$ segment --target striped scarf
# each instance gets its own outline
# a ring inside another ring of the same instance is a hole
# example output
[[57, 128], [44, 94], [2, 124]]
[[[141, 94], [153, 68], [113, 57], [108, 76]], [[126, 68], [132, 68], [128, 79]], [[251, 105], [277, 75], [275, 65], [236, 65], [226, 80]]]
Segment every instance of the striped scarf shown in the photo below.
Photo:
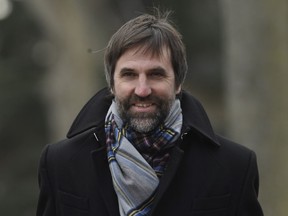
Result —
[[[125, 126], [118, 114], [115, 102], [113, 102], [108, 111], [105, 122], [105, 127], [107, 148], [108, 160], [113, 182], [113, 185], [118, 198], [120, 216], [141, 216], [148, 215], [153, 205], [154, 196], [159, 183], [159, 180], [156, 174], [162, 174], [165, 168], [166, 163], [169, 157], [169, 154], [167, 150], [179, 136], [182, 125], [182, 117], [180, 105], [180, 101], [176, 100], [173, 105], [169, 114], [165, 121], [163, 126], [159, 127], [153, 134], [146, 136], [132, 131]], [[136, 149], [134, 146], [131, 142], [135, 143]], [[143, 148], [147, 151], [142, 152]]]

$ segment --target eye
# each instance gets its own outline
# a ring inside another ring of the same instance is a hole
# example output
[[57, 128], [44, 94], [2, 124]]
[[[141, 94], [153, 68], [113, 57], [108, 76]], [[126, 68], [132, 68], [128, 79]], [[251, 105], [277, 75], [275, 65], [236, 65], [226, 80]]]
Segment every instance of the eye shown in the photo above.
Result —
[[136, 76], [137, 74], [136, 75], [135, 71], [127, 69], [123, 69], [122, 71], [121, 69], [120, 76], [123, 78], [132, 78]]
[[150, 74], [151, 76], [160, 77], [164, 76], [163, 73], [159, 72], [154, 72]]
[[122, 77], [135, 77], [136, 75], [137, 74], [131, 71], [127, 72], [129, 71], [122, 73]]
[[150, 76], [156, 78], [162, 78], [166, 76], [166, 74], [164, 70], [162, 69], [154, 69], [156, 70], [152, 70], [150, 73]]

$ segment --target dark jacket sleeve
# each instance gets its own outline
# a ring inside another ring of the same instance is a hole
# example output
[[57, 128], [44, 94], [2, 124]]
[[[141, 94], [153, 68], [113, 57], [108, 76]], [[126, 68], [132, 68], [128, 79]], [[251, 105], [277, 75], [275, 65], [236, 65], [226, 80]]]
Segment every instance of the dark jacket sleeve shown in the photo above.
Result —
[[263, 213], [260, 205], [258, 201], [259, 180], [258, 167], [257, 168], [256, 156], [254, 152], [251, 152], [250, 159], [249, 167], [248, 167], [245, 181], [243, 187], [243, 191], [239, 205], [239, 212], [238, 216], [263, 216]]
[[49, 146], [48, 144], [43, 151], [40, 160], [40, 164], [38, 172], [38, 176], [40, 191], [37, 209], [36, 216], [56, 216], [55, 203], [53, 195], [51, 186], [49, 181], [49, 177], [47, 167], [47, 157]]

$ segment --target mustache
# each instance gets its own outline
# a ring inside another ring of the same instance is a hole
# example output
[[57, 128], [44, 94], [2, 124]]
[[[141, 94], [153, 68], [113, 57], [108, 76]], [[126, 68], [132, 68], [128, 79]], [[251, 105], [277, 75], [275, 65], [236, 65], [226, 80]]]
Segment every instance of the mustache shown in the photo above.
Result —
[[129, 109], [133, 104], [138, 103], [144, 102], [151, 103], [152, 103], [158, 107], [161, 107], [163, 103], [163, 101], [161, 97], [153, 96], [155, 95], [150, 95], [146, 97], [139, 97], [138, 95], [134, 94], [127, 98], [118, 99], [120, 98], [114, 98], [119, 107], [124, 110], [129, 110]]
[[161, 99], [161, 98], [158, 97], [153, 95], [149, 95], [146, 97], [141, 97], [137, 95], [133, 94], [129, 99], [128, 102], [130, 103], [141, 102], [145, 102], [149, 101], [150, 102], [157, 103], [162, 100]]

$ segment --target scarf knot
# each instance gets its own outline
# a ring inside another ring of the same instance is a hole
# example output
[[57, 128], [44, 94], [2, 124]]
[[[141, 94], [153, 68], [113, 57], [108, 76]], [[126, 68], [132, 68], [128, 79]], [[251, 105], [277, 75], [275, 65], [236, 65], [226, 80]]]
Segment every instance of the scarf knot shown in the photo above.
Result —
[[178, 133], [172, 129], [167, 128], [162, 125], [158, 128], [153, 133], [143, 134], [130, 129], [127, 130], [127, 138], [133, 145], [154, 170], [159, 178], [163, 175], [167, 163], [169, 159], [169, 153], [170, 149], [174, 146], [174, 142], [171, 142]]

